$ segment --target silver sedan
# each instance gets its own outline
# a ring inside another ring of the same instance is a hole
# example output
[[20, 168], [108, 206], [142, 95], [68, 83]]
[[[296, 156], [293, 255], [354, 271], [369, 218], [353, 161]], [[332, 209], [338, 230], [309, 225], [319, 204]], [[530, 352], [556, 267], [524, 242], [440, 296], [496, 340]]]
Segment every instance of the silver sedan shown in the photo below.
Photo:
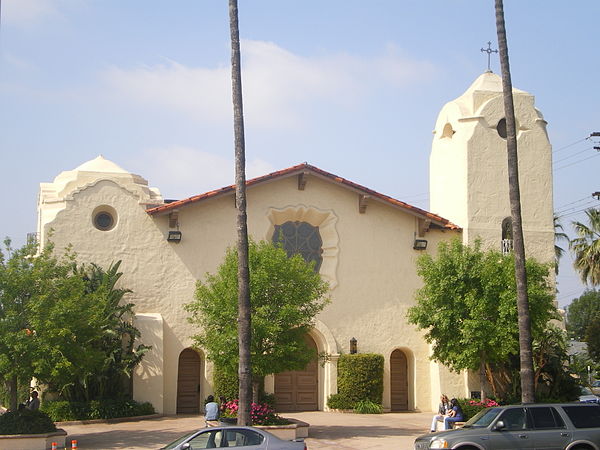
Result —
[[246, 450], [307, 450], [305, 443], [300, 441], [285, 441], [261, 429], [251, 427], [225, 426], [223, 427], [215, 427], [205, 428], [182, 437], [162, 448], [162, 450], [190, 450], [212, 448], [229, 448], [242, 447]]

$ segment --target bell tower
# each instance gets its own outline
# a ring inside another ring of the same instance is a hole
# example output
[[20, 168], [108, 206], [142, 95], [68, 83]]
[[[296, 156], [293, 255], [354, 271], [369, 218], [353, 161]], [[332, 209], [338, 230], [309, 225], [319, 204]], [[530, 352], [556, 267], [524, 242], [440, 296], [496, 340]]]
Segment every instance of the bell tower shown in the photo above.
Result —
[[[436, 122], [430, 158], [430, 211], [450, 220], [463, 228], [463, 242], [470, 245], [477, 239], [481, 239], [483, 247], [509, 251], [512, 247], [512, 239], [507, 167], [506, 132], [501, 77], [489, 71], [479, 76], [463, 95], [445, 105], [439, 114]], [[527, 257], [534, 257], [541, 262], [554, 262], [553, 188], [551, 147], [546, 130], [546, 123], [540, 111], [535, 108], [533, 95], [513, 88], [516, 121], [520, 188], [524, 235]]]

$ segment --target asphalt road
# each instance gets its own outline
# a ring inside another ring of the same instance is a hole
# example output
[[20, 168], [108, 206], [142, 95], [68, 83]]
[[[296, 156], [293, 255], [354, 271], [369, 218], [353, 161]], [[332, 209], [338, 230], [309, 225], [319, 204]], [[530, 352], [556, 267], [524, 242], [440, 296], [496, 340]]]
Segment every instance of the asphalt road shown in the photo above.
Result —
[[[415, 437], [428, 432], [432, 413], [387, 413], [379, 415], [363, 415], [347, 413], [325, 412], [284, 413], [284, 416], [294, 418], [310, 424], [309, 435], [305, 440], [309, 450], [320, 449], [394, 449], [407, 450], [412, 449]], [[131, 450], [158, 449], [182, 435], [204, 427], [203, 416], [167, 416], [154, 419], [115, 423], [75, 424], [59, 426], [67, 431], [67, 448], [73, 438], [78, 441], [79, 450], [96, 449], [127, 449]]]

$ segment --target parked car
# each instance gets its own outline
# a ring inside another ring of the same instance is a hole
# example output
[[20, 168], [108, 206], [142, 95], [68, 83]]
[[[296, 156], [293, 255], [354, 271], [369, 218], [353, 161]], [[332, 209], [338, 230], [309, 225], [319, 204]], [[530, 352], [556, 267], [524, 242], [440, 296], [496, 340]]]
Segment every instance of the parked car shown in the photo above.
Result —
[[230, 448], [243, 447], [247, 450], [307, 450], [306, 444], [301, 441], [288, 441], [282, 440], [268, 432], [254, 427], [222, 426], [205, 428], [200, 430], [186, 435], [162, 448], [162, 450], [190, 450], [212, 448], [221, 448], [225, 447]]
[[600, 450], [600, 405], [588, 403], [562, 403], [560, 404], [528, 404], [486, 408], [478, 413], [461, 428], [423, 435], [415, 439], [414, 450], [438, 449], [485, 450], [515, 450], [519, 449], [536, 450]]
[[594, 394], [590, 388], [586, 387], [582, 387], [581, 390], [581, 395], [579, 396], [579, 400], [580, 402], [591, 403], [600, 403], [600, 396]]
[[591, 388], [592, 392], [597, 395], [600, 395], [600, 380], [597, 380], [592, 383]]

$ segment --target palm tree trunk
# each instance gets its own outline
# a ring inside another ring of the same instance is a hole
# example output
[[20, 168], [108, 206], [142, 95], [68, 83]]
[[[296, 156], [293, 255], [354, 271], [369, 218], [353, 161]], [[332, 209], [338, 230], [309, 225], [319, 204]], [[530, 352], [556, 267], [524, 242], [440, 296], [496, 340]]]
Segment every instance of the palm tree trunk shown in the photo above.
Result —
[[527, 283], [525, 263], [525, 255], [520, 198], [520, 193], [518, 171], [518, 160], [515, 119], [506, 34], [504, 17], [503, 0], [495, 0], [496, 20], [504, 99], [505, 116], [507, 133], [507, 145], [510, 207], [511, 211], [513, 234], [518, 319], [520, 358], [520, 370], [522, 402], [526, 403], [535, 402], [533, 369], [532, 346], [531, 328], [527, 290]]
[[237, 0], [229, 0], [230, 31], [231, 41], [232, 92], [234, 116], [235, 154], [235, 169], [237, 220], [238, 282], [238, 329], [239, 363], [238, 369], [239, 381], [239, 407], [237, 421], [238, 425], [251, 425], [250, 408], [252, 393], [252, 374], [250, 354], [251, 330], [250, 295], [249, 286], [248, 241], [246, 203], [245, 152], [243, 110], [238, 13]]

